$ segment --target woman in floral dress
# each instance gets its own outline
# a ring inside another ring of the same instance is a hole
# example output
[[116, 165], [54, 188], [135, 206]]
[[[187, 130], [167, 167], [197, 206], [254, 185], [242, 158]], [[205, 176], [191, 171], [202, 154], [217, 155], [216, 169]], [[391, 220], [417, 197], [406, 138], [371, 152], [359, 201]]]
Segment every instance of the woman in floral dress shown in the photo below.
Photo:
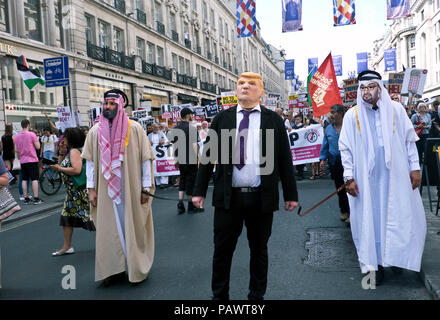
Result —
[[67, 155], [60, 165], [56, 164], [51, 166], [52, 169], [61, 172], [63, 181], [66, 187], [66, 197], [60, 219], [60, 224], [63, 228], [64, 236], [64, 243], [63, 248], [53, 253], [52, 256], [57, 256], [74, 253], [74, 249], [71, 244], [72, 241], [73, 229], [79, 227], [91, 231], [95, 231], [95, 226], [91, 220], [88, 197], [86, 186], [80, 188], [76, 188], [71, 177], [81, 175], [83, 159], [81, 157], [82, 148], [84, 144], [85, 138], [83, 131], [78, 128], [68, 128], [65, 132], [64, 137], [67, 148], [69, 150]]

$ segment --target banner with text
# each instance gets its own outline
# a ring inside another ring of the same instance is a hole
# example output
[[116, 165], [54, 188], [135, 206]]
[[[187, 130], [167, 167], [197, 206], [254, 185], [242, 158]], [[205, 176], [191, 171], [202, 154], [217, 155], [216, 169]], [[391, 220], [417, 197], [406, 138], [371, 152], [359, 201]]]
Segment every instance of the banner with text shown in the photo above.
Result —
[[384, 58], [385, 68], [385, 72], [394, 71], [396, 71], [396, 50], [397, 49], [393, 48], [384, 51]]
[[354, 79], [349, 79], [343, 80], [344, 86], [343, 84], [344, 94], [344, 101], [347, 102], [352, 102], [357, 100], [358, 78], [352, 78]]
[[399, 72], [401, 73], [389, 73], [389, 78], [387, 87], [388, 89], [389, 94], [395, 93], [400, 94], [401, 92], [404, 76], [404, 72]]
[[291, 80], [295, 78], [294, 68], [294, 64], [295, 60], [293, 59], [289, 60], [286, 60], [285, 63], [285, 80]]
[[319, 162], [319, 158], [324, 135], [323, 128], [320, 124], [315, 125], [311, 125], [306, 128], [295, 130], [288, 133], [289, 140], [292, 157], [293, 165], [298, 165], [302, 164]]
[[368, 54], [367, 52], [363, 52], [361, 53], [357, 53], [357, 70], [358, 74], [363, 71], [368, 70]]

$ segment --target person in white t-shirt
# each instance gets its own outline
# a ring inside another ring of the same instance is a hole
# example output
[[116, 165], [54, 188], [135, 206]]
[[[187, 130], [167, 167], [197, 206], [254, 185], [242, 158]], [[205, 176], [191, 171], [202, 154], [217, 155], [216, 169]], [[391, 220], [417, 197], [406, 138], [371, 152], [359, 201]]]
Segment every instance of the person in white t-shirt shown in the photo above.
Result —
[[50, 128], [45, 128], [43, 131], [43, 135], [41, 138], [41, 142], [42, 146], [40, 150], [41, 154], [40, 153], [40, 158], [43, 158], [49, 160], [53, 160], [53, 156], [56, 154], [57, 150], [57, 145], [58, 139], [56, 135], [52, 134], [52, 132]]
[[[153, 126], [153, 132], [149, 133], [148, 135], [148, 139], [149, 139], [152, 146], [157, 144], [162, 145], [168, 143], [169, 141], [163, 131], [159, 130], [159, 126], [157, 123], [153, 123], [152, 128]], [[168, 183], [169, 176], [163, 176], [161, 177], [155, 177], [156, 186], [160, 187], [162, 190]]]

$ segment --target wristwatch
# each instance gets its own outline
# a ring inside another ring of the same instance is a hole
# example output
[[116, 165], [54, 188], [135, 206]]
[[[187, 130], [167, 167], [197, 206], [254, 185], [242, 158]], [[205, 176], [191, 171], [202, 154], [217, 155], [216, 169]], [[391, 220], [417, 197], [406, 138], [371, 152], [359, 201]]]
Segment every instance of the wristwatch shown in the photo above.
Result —
[[148, 195], [150, 194], [150, 188], [143, 188], [141, 191], [141, 193]]
[[353, 180], [353, 177], [351, 176], [348, 176], [344, 177], [344, 183], [346, 183], [351, 180]]

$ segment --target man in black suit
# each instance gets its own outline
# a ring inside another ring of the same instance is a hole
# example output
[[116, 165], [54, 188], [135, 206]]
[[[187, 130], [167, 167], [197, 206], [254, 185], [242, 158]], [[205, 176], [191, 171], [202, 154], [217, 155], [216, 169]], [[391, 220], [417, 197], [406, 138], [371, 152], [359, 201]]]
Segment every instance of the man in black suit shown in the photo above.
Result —
[[[213, 300], [229, 300], [229, 281], [232, 258], [237, 241], [242, 231], [244, 221], [246, 227], [250, 250], [250, 279], [248, 299], [262, 300], [266, 291], [267, 283], [268, 262], [267, 243], [271, 234], [273, 216], [273, 212], [279, 209], [279, 200], [278, 183], [281, 178], [286, 210], [293, 211], [298, 205], [298, 197], [288, 138], [282, 119], [274, 112], [258, 104], [264, 95], [263, 81], [259, 74], [247, 72], [240, 75], [235, 92], [238, 99], [238, 105], [219, 113], [211, 124], [208, 141], [214, 141], [213, 135], [217, 136], [218, 145], [213, 147], [205, 144], [205, 149], [197, 175], [192, 201], [196, 207], [203, 208], [209, 179], [213, 171], [213, 166], [216, 162], [214, 179], [213, 204], [215, 208], [214, 219], [214, 251], [212, 280]], [[213, 156], [214, 150], [218, 157]]]

